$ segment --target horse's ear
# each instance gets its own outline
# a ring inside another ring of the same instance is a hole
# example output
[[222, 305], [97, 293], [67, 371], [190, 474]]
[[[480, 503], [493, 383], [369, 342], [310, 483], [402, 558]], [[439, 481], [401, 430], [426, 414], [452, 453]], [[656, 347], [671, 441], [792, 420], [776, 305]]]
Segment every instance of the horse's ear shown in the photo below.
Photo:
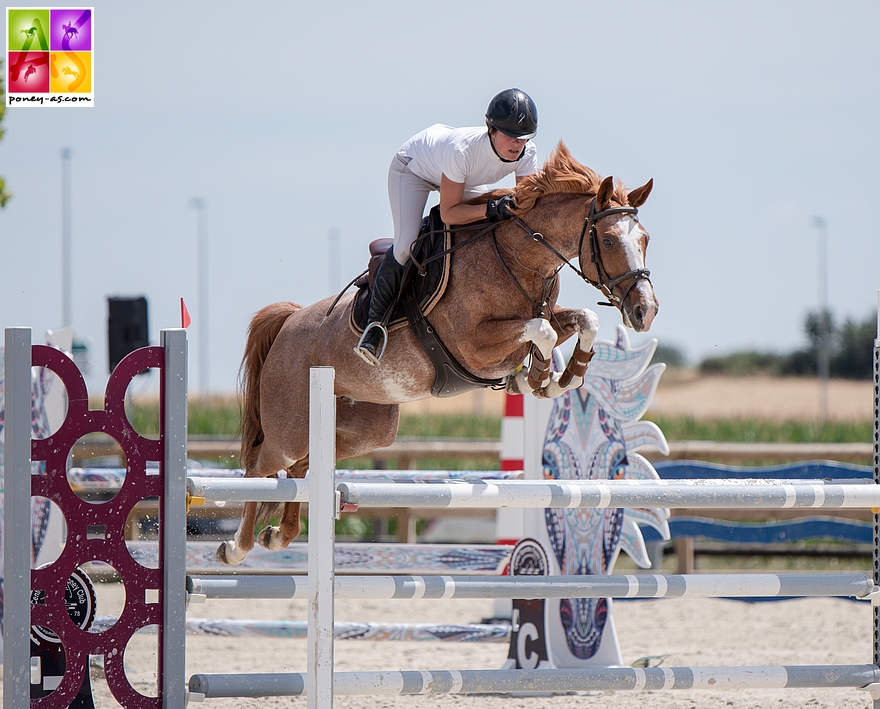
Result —
[[605, 210], [610, 206], [610, 202], [614, 189], [613, 180], [613, 176], [607, 176], [602, 182], [597, 193], [595, 204], [595, 208], [596, 212]]
[[646, 184], [633, 190], [628, 193], [628, 202], [630, 206], [637, 208], [644, 204], [651, 192], [653, 187], [653, 179], [650, 179]]

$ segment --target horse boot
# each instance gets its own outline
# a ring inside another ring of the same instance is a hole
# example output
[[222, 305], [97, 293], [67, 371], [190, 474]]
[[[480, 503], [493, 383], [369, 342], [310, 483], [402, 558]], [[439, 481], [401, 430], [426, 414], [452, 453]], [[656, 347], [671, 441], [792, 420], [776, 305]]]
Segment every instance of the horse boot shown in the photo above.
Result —
[[400, 264], [390, 249], [377, 270], [371, 294], [368, 323], [360, 339], [354, 349], [355, 353], [371, 366], [377, 366], [387, 346], [388, 334], [386, 323], [399, 290], [405, 266]]

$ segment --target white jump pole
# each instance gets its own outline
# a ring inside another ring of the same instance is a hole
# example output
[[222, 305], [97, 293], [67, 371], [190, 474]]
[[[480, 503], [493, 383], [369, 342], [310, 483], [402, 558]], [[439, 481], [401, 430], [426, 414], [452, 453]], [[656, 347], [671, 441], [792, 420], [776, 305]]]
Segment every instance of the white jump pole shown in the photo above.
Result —
[[533, 507], [540, 508], [637, 508], [641, 507], [755, 509], [811, 508], [880, 508], [880, 487], [859, 482], [802, 480], [734, 480], [656, 480], [500, 481], [403, 484], [392, 482], [342, 482], [338, 486], [343, 502], [364, 507], [461, 508]]
[[[335, 580], [335, 596], [339, 598], [389, 600], [417, 600], [479, 599], [596, 598], [769, 597], [828, 597], [840, 596], [866, 598], [878, 592], [869, 573], [850, 574], [731, 574], [570, 576], [531, 577], [527, 576], [338, 576]], [[308, 578], [300, 576], [211, 576], [188, 579], [191, 594], [201, 594], [207, 599], [306, 599], [309, 592]]]
[[[848, 687], [861, 688], [876, 682], [880, 671], [873, 665], [817, 665], [812, 666], [667, 667], [647, 668], [590, 668], [582, 669], [394, 671], [352, 672], [337, 673], [336, 687], [338, 695], [379, 695], [464, 694], [526, 692], [564, 693], [596, 691], [657, 691], [706, 689], [717, 690]], [[293, 696], [302, 695], [305, 683], [302, 673], [265, 673], [244, 675], [197, 674], [190, 679], [191, 687], [209, 698], [232, 697]]]
[[310, 370], [309, 464], [309, 483], [312, 500], [309, 506], [308, 549], [309, 606], [308, 625], [307, 709], [332, 709], [334, 685], [334, 557], [336, 506], [335, 474], [336, 440], [336, 415], [334, 389], [334, 370], [329, 367], [315, 367]]
[[[880, 508], [880, 488], [855, 480], [813, 480], [710, 479], [706, 480], [561, 480], [557, 481], [515, 480], [400, 482], [391, 480], [378, 482], [341, 481], [337, 486], [342, 502], [359, 507], [460, 508], [638, 508], [642, 507], [747, 509], [822, 508]], [[309, 481], [289, 479], [268, 480], [189, 478], [187, 487], [191, 494], [210, 500], [247, 500], [260, 502], [305, 501], [309, 499]]]

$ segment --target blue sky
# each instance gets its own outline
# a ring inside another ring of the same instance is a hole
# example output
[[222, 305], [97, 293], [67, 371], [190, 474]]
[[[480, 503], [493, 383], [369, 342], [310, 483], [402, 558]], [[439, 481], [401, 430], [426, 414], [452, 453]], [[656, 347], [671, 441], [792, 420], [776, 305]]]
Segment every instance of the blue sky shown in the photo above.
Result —
[[[339, 279], [344, 283], [363, 268], [368, 241], [391, 234], [385, 179], [390, 158], [406, 138], [433, 123], [479, 125], [490, 97], [503, 88], [518, 86], [531, 94], [539, 108], [538, 150], [542, 160], [561, 138], [580, 161], [635, 188], [653, 176], [656, 186], [640, 217], [652, 236], [648, 262], [661, 307], [649, 336], [683, 349], [691, 361], [744, 348], [783, 351], [804, 345], [803, 316], [818, 305], [818, 240], [812, 217], [828, 221], [828, 297], [837, 318], [863, 318], [875, 310], [880, 282], [880, 231], [872, 213], [878, 189], [880, 93], [878, 87], [880, 6], [875, 2], [512, 2], [502, 5], [462, 2], [289, 3], [281, 2], [94, 3], [94, 109], [8, 108], [0, 169], [15, 197], [0, 214], [0, 326], [32, 326], [35, 340], [61, 324], [61, 149], [72, 148], [73, 321], [79, 336], [92, 342], [96, 387], [106, 378], [107, 295], [146, 295], [150, 305], [150, 338], [157, 343], [160, 328], [179, 326], [179, 299], [184, 296], [191, 312], [191, 383], [198, 388], [201, 338], [196, 270], [196, 212], [188, 205], [194, 196], [206, 199], [209, 240], [209, 390], [232, 392], [250, 315], [278, 299], [309, 303], [332, 292], [330, 230], [340, 233]], [[566, 278], [561, 303], [591, 308], [600, 294]], [[602, 337], [611, 338], [619, 316], [602, 307]]]

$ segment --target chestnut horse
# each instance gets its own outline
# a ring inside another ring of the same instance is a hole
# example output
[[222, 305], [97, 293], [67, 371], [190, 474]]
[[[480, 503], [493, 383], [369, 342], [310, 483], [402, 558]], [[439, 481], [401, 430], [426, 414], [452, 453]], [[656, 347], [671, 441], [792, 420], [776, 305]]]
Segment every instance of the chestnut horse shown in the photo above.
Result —
[[[644, 262], [649, 236], [635, 215], [651, 191], [652, 181], [629, 192], [577, 162], [561, 142], [538, 173], [521, 180], [514, 190], [517, 218], [496, 224], [493, 235], [485, 234], [452, 253], [447, 289], [427, 318], [456, 361], [472, 374], [484, 379], [508, 378], [507, 389], [551, 398], [581, 384], [600, 322], [591, 310], [557, 307], [559, 269], [569, 265], [620, 309], [624, 324], [637, 331], [648, 331], [658, 307]], [[306, 307], [280, 302], [260, 310], [250, 323], [241, 374], [243, 405], [241, 457], [247, 477], [273, 477], [285, 469], [289, 477], [303, 477], [308, 469], [309, 367], [334, 366], [335, 378], [338, 459], [351, 458], [391, 444], [397, 434], [400, 403], [431, 397], [434, 368], [409, 327], [392, 330], [380, 367], [367, 366], [352, 350], [358, 338], [349, 325], [350, 293], [332, 309], [333, 297]], [[246, 503], [236, 538], [219, 546], [217, 556], [222, 563], [239, 564], [253, 547], [258, 504]], [[272, 550], [284, 548], [300, 533], [299, 503], [285, 503], [279, 527], [267, 526], [259, 535], [260, 545]], [[553, 348], [575, 335], [579, 338], [567, 373], [541, 372], [541, 361], [549, 362]], [[486, 226], [481, 224], [454, 229], [453, 247]], [[517, 370], [529, 354], [537, 371]]]

